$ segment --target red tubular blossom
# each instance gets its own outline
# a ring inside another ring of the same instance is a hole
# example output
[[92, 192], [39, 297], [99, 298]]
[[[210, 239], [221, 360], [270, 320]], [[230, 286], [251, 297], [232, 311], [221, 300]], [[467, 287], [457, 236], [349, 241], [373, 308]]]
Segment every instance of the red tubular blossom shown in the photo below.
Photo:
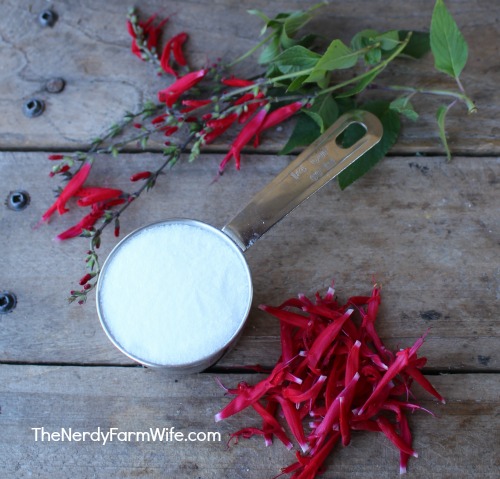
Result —
[[164, 122], [166, 117], [169, 116], [166, 114], [162, 114], [152, 119], [151, 122], [154, 125], [159, 124]]
[[299, 101], [283, 106], [269, 113], [262, 125], [260, 130], [261, 132], [269, 128], [271, 128], [281, 123], [292, 116], [296, 113], [301, 109], [303, 105], [301, 101]]
[[392, 379], [404, 369], [408, 364], [408, 348], [397, 353], [397, 358], [391, 365], [387, 371], [382, 377], [378, 383], [376, 387], [365, 403], [360, 409], [358, 414], [361, 415], [366, 408], [372, 403], [376, 403], [384, 394], [384, 392], [387, 392], [386, 387]]
[[[401, 437], [404, 442], [411, 448], [412, 446], [412, 436], [408, 421], [405, 414], [401, 413], [399, 421]], [[408, 462], [410, 455], [406, 452], [400, 450], [400, 474], [403, 474], [407, 472], [407, 468]]]
[[133, 174], [130, 178], [130, 181], [135, 182], [141, 180], [147, 179], [151, 177], [152, 173], [153, 172], [147, 171], [144, 171]]
[[170, 126], [162, 128], [164, 131], [164, 135], [166, 136], [170, 136], [177, 132], [179, 128], [176, 126]]
[[64, 158], [64, 155], [58, 154], [51, 154], [53, 155], [49, 155], [48, 158], [50, 160], [60, 160]]
[[[154, 48], [158, 49], [159, 38], [162, 28], [168, 20], [168, 18], [162, 20], [159, 24], [155, 25], [153, 24], [158, 14], [154, 14], [145, 21], [137, 23], [142, 29], [147, 48], [150, 50]], [[142, 60], [142, 53], [137, 43], [137, 36], [130, 21], [127, 21], [127, 29], [132, 39], [131, 51]]]
[[252, 93], [249, 93], [249, 92], [243, 95], [232, 102], [233, 105], [236, 106], [241, 105], [245, 103], [254, 99], [255, 97], [256, 96]]
[[179, 111], [182, 113], [187, 113], [211, 103], [211, 100], [207, 99], [203, 100], [183, 100], [181, 104], [185, 107]]
[[246, 123], [248, 120], [254, 113], [258, 108], [266, 104], [267, 104], [267, 100], [257, 101], [255, 100], [264, 98], [264, 94], [260, 91], [257, 96], [251, 95], [252, 98], [249, 101], [247, 105], [245, 105], [245, 109], [240, 115], [238, 120], [240, 124]]
[[321, 357], [325, 352], [329, 345], [333, 343], [335, 339], [342, 329], [343, 325], [349, 318], [353, 311], [354, 310], [348, 310], [341, 318], [327, 326], [317, 338], [307, 355], [307, 359], [309, 367], [315, 369], [320, 361]]
[[409, 366], [404, 370], [408, 374], [424, 388], [428, 392], [437, 398], [442, 404], [446, 403], [445, 399], [441, 396], [433, 386], [417, 368], [413, 366]]
[[89, 206], [107, 200], [117, 198], [123, 193], [122, 190], [109, 188], [93, 188], [86, 194], [82, 194], [81, 191], [85, 191], [85, 189], [80, 190], [80, 192], [76, 195], [82, 197], [77, 201], [77, 205], [82, 207]]
[[283, 428], [275, 418], [275, 417], [270, 414], [259, 402], [255, 402], [251, 404], [254, 410], [261, 416], [263, 420], [265, 425], [264, 430], [268, 429], [272, 431], [273, 433], [285, 446], [289, 450], [293, 448], [293, 444], [292, 443], [287, 436]]
[[301, 420], [298, 411], [295, 406], [295, 405], [280, 395], [276, 395], [275, 398], [281, 406], [283, 413], [292, 433], [296, 439], [303, 452], [307, 452], [310, 448], [310, 446], [307, 441], [305, 435]]
[[83, 286], [93, 277], [90, 273], [88, 273], [82, 277], [79, 282], [80, 285]]
[[164, 102], [168, 107], [172, 107], [179, 98], [179, 97], [198, 83], [204, 78], [207, 72], [206, 68], [201, 70], [195, 71], [187, 74], [177, 80], [171, 85], [165, 89], [158, 92], [158, 97], [160, 102]]
[[186, 66], [187, 62], [184, 56], [182, 49], [183, 44], [185, 43], [188, 37], [187, 33], [182, 32], [172, 38], [172, 51], [175, 60], [178, 64], [182, 66]]
[[238, 78], [237, 78], [233, 76], [229, 78], [223, 78], [221, 81], [224, 85], [232, 87], [244, 87], [254, 85], [255, 83], [254, 81]]
[[174, 69], [171, 64], [171, 55], [173, 54], [176, 63], [181, 66], [185, 66], [187, 63], [182, 50], [182, 47], [186, 40], [187, 40], [188, 36], [185, 32], [182, 32], [177, 35], [173, 37], [168, 41], [163, 50], [162, 54], [160, 58], [160, 64], [162, 68], [165, 72], [173, 75], [177, 77], [177, 73]]
[[203, 139], [205, 144], [209, 144], [213, 142], [217, 138], [223, 134], [233, 123], [237, 120], [238, 116], [235, 112], [225, 117], [214, 119], [209, 119], [205, 125], [211, 130], [204, 134]]
[[219, 173], [222, 174], [228, 162], [234, 157], [236, 169], [240, 170], [241, 160], [240, 156], [242, 148], [249, 142], [259, 129], [267, 113], [267, 108], [262, 108], [243, 128], [233, 143], [229, 151], [220, 164], [219, 169]]
[[346, 386], [355, 374], [359, 369], [359, 358], [361, 343], [358, 339], [354, 344], [350, 350], [348, 355], [346, 364], [345, 381]]
[[76, 192], [80, 189], [86, 180], [90, 172], [92, 166], [92, 162], [85, 162], [78, 172], [72, 177], [56, 200], [42, 216], [42, 221], [48, 221], [52, 214], [57, 210], [62, 215], [70, 210], [66, 208], [66, 204], [71, 197], [75, 196]]
[[48, 175], [52, 177], [53, 176], [56, 174], [61, 174], [66, 172], [70, 170], [70, 166], [67, 164], [65, 164], [60, 167], [56, 167], [56, 170], [51, 172], [51, 173]]
[[269, 113], [255, 137], [254, 146], [257, 147], [260, 142], [259, 138], [261, 133], [265, 130], [273, 127], [283, 122], [292, 116], [296, 113], [303, 107], [303, 103], [300, 101], [298, 101], [279, 108]]
[[67, 230], [59, 234], [56, 238], [58, 240], [64, 240], [79, 236], [83, 233], [83, 230], [90, 230], [101, 217], [105, 214], [106, 210], [118, 205], [124, 204], [126, 200], [123, 198], [116, 198], [112, 199], [106, 200], [95, 203], [93, 202], [91, 212], [82, 218], [78, 223]]
[[72, 238], [79, 236], [83, 233], [83, 230], [88, 230], [92, 228], [95, 224], [104, 214], [104, 210], [96, 210], [98, 211], [93, 211], [81, 219], [80, 222], [61, 233], [55, 238], [58, 240], [64, 240]]
[[334, 432], [324, 444], [323, 446], [312, 458], [304, 467], [301, 473], [296, 476], [292, 476], [296, 479], [311, 479], [315, 477], [328, 456], [332, 451], [338, 441], [340, 436], [340, 432]]
[[400, 451], [406, 454], [410, 455], [414, 457], [418, 457], [418, 455], [402, 438], [402, 437], [397, 434], [393, 426], [386, 417], [381, 416], [376, 419], [377, 426], [378, 425], [381, 431], [385, 434], [388, 439], [396, 445]]

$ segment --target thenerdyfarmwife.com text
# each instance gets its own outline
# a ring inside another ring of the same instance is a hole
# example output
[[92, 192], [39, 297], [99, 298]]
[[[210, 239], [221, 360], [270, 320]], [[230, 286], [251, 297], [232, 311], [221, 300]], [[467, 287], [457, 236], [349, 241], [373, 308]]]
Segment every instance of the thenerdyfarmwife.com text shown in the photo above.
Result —
[[97, 442], [103, 445], [114, 442], [221, 442], [221, 432], [213, 431], [184, 432], [176, 430], [175, 427], [152, 428], [142, 431], [126, 431], [116, 428], [102, 429], [99, 427], [92, 431], [87, 431], [75, 430], [71, 427], [50, 431], [42, 427], [32, 427], [35, 442]]

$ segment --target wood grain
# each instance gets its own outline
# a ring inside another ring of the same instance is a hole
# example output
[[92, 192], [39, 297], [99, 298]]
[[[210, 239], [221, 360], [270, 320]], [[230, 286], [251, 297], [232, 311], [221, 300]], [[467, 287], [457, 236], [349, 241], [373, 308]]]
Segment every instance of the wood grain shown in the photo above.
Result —
[[[48, 5], [42, 0], [7, 0], [0, 4], [0, 104], [3, 110], [0, 118], [1, 148], [5, 150], [81, 149], [113, 123], [120, 120], [125, 110], [138, 111], [145, 99], [154, 98], [167, 80], [156, 76], [149, 65], [143, 64], [129, 52], [130, 40], [125, 28], [126, 5], [119, 0], [107, 1], [106, 5], [94, 0], [60, 2], [54, 6], [59, 18], [54, 27], [43, 29], [36, 22], [37, 14]], [[462, 80], [469, 94], [477, 103], [480, 113], [468, 118], [464, 107], [452, 108], [447, 121], [450, 147], [455, 154], [494, 155], [500, 151], [497, 118], [499, 71], [496, 62], [499, 25], [492, 14], [497, 8], [497, 0], [485, 0], [474, 3], [463, 0], [449, 0], [448, 5], [470, 46], [469, 62], [463, 73]], [[183, 31], [189, 32], [188, 56], [193, 67], [200, 67], [220, 57], [230, 61], [254, 46], [260, 29], [260, 19], [245, 12], [250, 8], [262, 9], [272, 15], [278, 12], [302, 8], [315, 4], [317, 0], [295, 1], [197, 1], [174, 0], [168, 3], [168, 7], [160, 0], [150, 0], [144, 8], [144, 16], [158, 11], [162, 15], [173, 15], [166, 29], [168, 36]], [[398, 29], [428, 30], [433, 6], [432, 1], [395, 2], [394, 8], [381, 0], [363, 0], [354, 2], [332, 1], [309, 26], [309, 30], [324, 36], [328, 41], [336, 37], [348, 42], [357, 31], [368, 28], [381, 30]], [[414, 102], [422, 116], [417, 123], [405, 122], [402, 137], [393, 150], [393, 154], [424, 153], [442, 153], [434, 113], [443, 99], [416, 97]], [[430, 56], [416, 66], [415, 62], [403, 61], [396, 67], [388, 69], [380, 79], [381, 85], [412, 85], [435, 88], [455, 87], [444, 75], [436, 73]], [[35, 95], [46, 102], [46, 111], [40, 118], [26, 119], [21, 112], [23, 102]], [[265, 139], [264, 151], [275, 151], [284, 145], [288, 128]], [[63, 77], [68, 85], [61, 94], [49, 94], [44, 89], [45, 83], [53, 77]], [[255, 66], [238, 67], [237, 74], [255, 74]], [[213, 146], [218, 150], [227, 146], [227, 141]], [[152, 143], [150, 147], [158, 149], [162, 143]]]
[[[498, 204], [500, 199], [498, 184], [498, 158], [457, 158], [448, 164], [443, 158], [393, 158], [384, 161], [355, 185], [342, 192], [332, 182], [277, 225], [246, 253], [254, 281], [254, 303], [244, 335], [234, 351], [220, 362], [220, 366], [238, 367], [250, 364], [271, 364], [279, 357], [278, 322], [256, 308], [261, 303], [276, 305], [300, 292], [310, 295], [327, 288], [334, 279], [339, 298], [369, 293], [373, 279], [383, 285], [383, 299], [378, 328], [382, 336], [392, 348], [408, 346], [430, 327], [431, 331], [422, 353], [429, 357], [428, 368], [439, 370], [499, 370], [497, 308], [500, 289]], [[110, 343], [102, 332], [92, 300], [82, 307], [65, 303], [70, 290], [77, 288], [77, 281], [84, 273], [84, 256], [89, 244], [82, 238], [56, 244], [51, 238], [78, 221], [84, 213], [72, 203], [70, 214], [54, 217], [50, 224], [32, 229], [53, 200], [51, 191], [59, 182], [46, 176], [50, 166], [43, 153], [4, 153], [0, 155], [0, 198], [6, 197], [11, 189], [25, 189], [33, 196], [29, 208], [20, 213], [0, 208], [0, 226], [3, 257], [2, 288], [16, 292], [19, 303], [14, 313], [0, 317], [0, 361], [37, 363], [130, 364]], [[160, 180], [156, 188], [133, 204], [122, 219], [122, 235], [144, 224], [172, 217], [193, 217], [221, 228], [251, 197], [286, 165], [290, 158], [271, 156], [244, 156], [242, 171], [230, 170], [217, 182], [212, 184], [220, 156], [206, 154], [193, 164], [179, 164]], [[158, 155], [147, 153], [98, 160], [87, 184], [104, 184], [132, 191], [128, 177], [161, 161]], [[106, 230], [100, 258], [104, 258], [117, 240]]]
[[[180, 479], [211, 478], [271, 478], [280, 472], [280, 468], [295, 461], [294, 454], [277, 442], [267, 449], [260, 438], [245, 440], [228, 449], [226, 443], [230, 433], [244, 426], [260, 424], [255, 414], [245, 411], [225, 421], [214, 423], [212, 416], [228, 402], [212, 375], [203, 374], [180, 378], [168, 378], [160, 372], [141, 368], [16, 366], [1, 365], [0, 370], [0, 461], [3, 477], [28, 478], [151, 478], [175, 477]], [[420, 402], [438, 414], [437, 419], [422, 412], [411, 416], [410, 421], [419, 458], [410, 460], [409, 473], [411, 478], [464, 478], [479, 477], [491, 479], [497, 477], [500, 439], [495, 423], [499, 412], [500, 383], [497, 375], [472, 375], [454, 374], [429, 378], [447, 400], [445, 407], [428, 398], [421, 390], [415, 390]], [[399, 473], [399, 453], [382, 435], [371, 433], [357, 433], [348, 448], [337, 447], [329, 459], [325, 478], [397, 477]], [[104, 445], [98, 442], [61, 442], [35, 441], [35, 433], [31, 428], [42, 428], [47, 432], [60, 432], [61, 428], [92, 432], [100, 428], [104, 433], [115, 427], [119, 431], [147, 431], [151, 428], [172, 428], [185, 434], [192, 432], [221, 433], [221, 442], [122, 442], [115, 440]], [[242, 380], [255, 383], [258, 375], [233, 375], [223, 376], [224, 384], [233, 385]]]
[[[437, 418], [419, 412], [409, 417], [419, 458], [410, 460], [409, 478], [497, 479], [499, 468], [500, 371], [498, 313], [500, 295], [499, 136], [498, 1], [446, 0], [469, 45], [469, 60], [461, 79], [480, 111], [468, 117], [463, 106], [452, 108], [447, 120], [450, 146], [456, 158], [447, 164], [439, 138], [434, 113], [443, 100], [433, 97], [414, 97], [420, 120], [404, 122], [402, 134], [390, 157], [343, 193], [332, 183], [294, 211], [245, 253], [253, 275], [254, 302], [245, 331], [237, 345], [211, 372], [183, 377], [167, 376], [164, 371], [139, 368], [111, 345], [100, 326], [92, 299], [83, 307], [67, 304], [66, 298], [84, 272], [85, 239], [56, 243], [52, 238], [79, 220], [84, 212], [71, 202], [71, 212], [39, 226], [39, 218], [52, 202], [59, 180], [49, 178], [48, 152], [81, 150], [128, 110], [136, 111], [171, 80], [157, 77], [150, 67], [132, 56], [124, 19], [129, 5], [119, 0], [70, 0], [48, 3], [44, 0], [0, 1], [0, 289], [15, 292], [19, 302], [14, 312], [0, 316], [0, 478], [94, 478], [262, 479], [278, 475], [281, 467], [294, 462], [294, 455], [279, 444], [266, 448], [259, 438], [225, 448], [230, 433], [244, 426], [260, 424], [250, 411], [216, 424], [212, 416], [229, 401], [215, 382], [216, 373], [228, 387], [241, 381], [256, 382], [260, 375], [240, 373], [244, 365], [272, 365], [280, 355], [277, 322], [257, 308], [260, 303], [277, 304], [300, 292], [310, 295], [329, 286], [334, 279], [339, 300], [370, 292], [373, 280], [382, 285], [382, 303], [377, 326], [382, 338], [392, 348], [406, 347], [431, 328], [421, 353], [428, 358], [426, 374], [448, 402], [441, 406], [416, 386], [415, 395]], [[159, 180], [157, 187], [132, 205], [122, 219], [122, 236], [143, 224], [171, 217], [194, 217], [220, 228], [292, 159], [275, 155], [290, 133], [291, 124], [266, 136], [260, 149], [245, 152], [241, 173], [229, 168], [223, 177], [212, 183], [230, 137], [223, 138], [193, 164], [181, 163]], [[255, 45], [261, 21], [245, 12], [252, 7], [270, 14], [312, 6], [318, 0], [170, 0], [150, 0], [140, 5], [145, 17], [156, 12], [170, 18], [164, 39], [184, 30], [190, 34], [187, 50], [190, 65], [198, 69], [221, 58], [230, 61]], [[373, 0], [331, 1], [307, 28], [329, 40], [337, 37], [348, 43], [355, 32], [367, 28], [428, 30], [434, 1], [424, 0], [409, 2]], [[383, 436], [359, 433], [348, 448], [336, 447], [323, 478], [398, 478], [398, 452]], [[91, 432], [97, 430], [143, 431], [164, 426], [183, 432], [221, 432], [222, 442], [115, 442], [104, 445], [92, 442], [34, 442], [34, 426], [54, 433], [64, 428]], [[148, 153], [132, 149], [117, 158], [98, 157], [88, 184], [115, 186], [131, 192], [130, 174], [159, 166], [161, 142], [151, 142]], [[434, 88], [454, 88], [453, 82], [435, 72], [431, 55], [419, 63], [401, 61], [379, 76], [381, 86], [398, 84]], [[2, 204], [10, 191], [28, 190], [32, 202], [22, 213], [9, 210]], [[22, 103], [33, 96], [46, 101], [44, 115], [32, 120], [22, 116]], [[59, 18], [54, 27], [42, 29], [36, 21], [38, 13], [51, 6]], [[56, 76], [64, 78], [67, 87], [59, 94], [47, 93], [45, 83]], [[117, 241], [111, 231], [105, 231], [100, 255], [103, 260]], [[254, 63], [237, 66], [238, 76], [255, 75]], [[379, 90], [363, 93], [362, 100], [378, 97]]]

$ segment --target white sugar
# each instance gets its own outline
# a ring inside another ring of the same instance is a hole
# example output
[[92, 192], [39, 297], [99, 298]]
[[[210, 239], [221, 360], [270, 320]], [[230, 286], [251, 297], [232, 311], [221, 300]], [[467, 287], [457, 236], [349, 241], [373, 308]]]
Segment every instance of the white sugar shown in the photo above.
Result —
[[111, 336], [118, 345], [140, 361], [161, 365], [182, 365], [194, 363], [208, 357], [227, 345], [238, 331], [247, 313], [251, 299], [252, 289], [246, 263], [233, 244], [220, 233], [194, 223], [166, 222], [152, 225], [133, 235], [116, 250], [109, 259], [101, 276], [98, 299], [101, 315]]

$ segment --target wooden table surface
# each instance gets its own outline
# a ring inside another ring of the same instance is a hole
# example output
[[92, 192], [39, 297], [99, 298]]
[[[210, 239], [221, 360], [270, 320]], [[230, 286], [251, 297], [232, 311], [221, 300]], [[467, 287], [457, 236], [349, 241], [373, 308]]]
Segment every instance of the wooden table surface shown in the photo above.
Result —
[[[500, 292], [499, 152], [500, 76], [498, 46], [500, 13], [497, 0], [448, 0], [447, 4], [469, 43], [470, 55], [462, 80], [479, 111], [470, 117], [462, 106], [449, 112], [449, 141], [454, 157], [447, 163], [440, 143], [434, 116], [438, 100], [426, 98], [419, 102], [420, 120], [404, 122], [402, 136], [390, 155], [360, 181], [342, 192], [332, 184], [304, 203], [251, 248], [246, 256], [254, 278], [254, 304], [244, 334], [234, 350], [213, 370], [195, 375], [174, 377], [135, 365], [111, 345], [102, 331], [92, 300], [84, 306], [67, 305], [67, 296], [84, 269], [85, 239], [56, 243], [53, 236], [78, 221], [75, 211], [37, 229], [32, 229], [52, 200], [57, 180], [48, 178], [47, 153], [80, 150], [127, 110], [135, 111], [165, 83], [129, 52], [130, 40], [124, 25], [128, 4], [118, 1], [52, 1], [58, 20], [53, 28], [40, 29], [35, 18], [49, 3], [42, 0], [6, 0], [0, 4], [0, 236], [1, 246], [0, 289], [15, 292], [19, 301], [13, 313], [0, 316], [0, 478], [272, 478], [295, 457], [278, 443], [266, 449], [257, 437], [226, 449], [228, 434], [245, 425], [259, 425], [255, 416], [246, 412], [217, 424], [212, 417], [228, 402], [214, 379], [220, 376], [225, 384], [254, 383], [259, 378], [243, 367], [252, 364], [272, 365], [279, 356], [278, 322], [257, 309], [258, 303], [277, 304], [296, 294], [325, 290], [334, 278], [339, 298], [369, 293], [374, 276], [383, 286], [378, 328], [381, 336], [392, 348], [410, 346], [427, 328], [432, 328], [421, 353], [429, 358], [425, 372], [448, 402], [442, 406], [417, 387], [415, 395], [438, 416], [416, 413], [410, 418], [419, 458], [410, 461], [408, 478], [497, 478], [500, 470], [500, 369], [498, 311]], [[210, 184], [227, 144], [217, 143], [194, 163], [177, 165], [154, 190], [131, 207], [122, 221], [123, 235], [144, 224], [169, 217], [188, 216], [220, 227], [289, 162], [290, 157], [276, 156], [285, 136], [278, 132], [258, 150], [245, 154], [241, 172], [230, 170], [218, 183]], [[188, 57], [196, 67], [220, 57], [233, 58], [252, 47], [260, 28], [259, 20], [245, 13], [251, 7], [274, 13], [305, 7], [315, 1], [149, 1], [143, 4], [143, 13], [172, 14], [170, 32], [189, 31]], [[342, 2], [332, 0], [310, 28], [347, 41], [359, 29], [428, 29], [433, 1], [361, 0]], [[329, 461], [325, 478], [398, 477], [398, 451], [381, 435], [359, 434], [346, 449], [338, 446]], [[53, 432], [65, 428], [81, 431], [115, 428], [125, 431], [147, 431], [151, 427], [169, 427], [184, 432], [221, 432], [222, 442], [47, 442], [35, 441], [36, 426]], [[159, 146], [154, 144], [145, 152], [132, 151], [96, 165], [92, 178], [127, 189], [130, 174], [160, 162]], [[422, 62], [416, 75], [414, 65], [405, 64], [387, 73], [395, 83], [451, 86], [443, 76], [435, 75], [430, 57]], [[26, 210], [16, 213], [3, 206], [3, 199], [16, 188], [28, 191], [32, 201]], [[47, 102], [44, 115], [32, 120], [22, 115], [22, 102], [36, 94]], [[57, 95], [43, 91], [47, 79], [64, 77], [67, 87]], [[117, 240], [106, 230], [101, 255], [105, 255]]]

